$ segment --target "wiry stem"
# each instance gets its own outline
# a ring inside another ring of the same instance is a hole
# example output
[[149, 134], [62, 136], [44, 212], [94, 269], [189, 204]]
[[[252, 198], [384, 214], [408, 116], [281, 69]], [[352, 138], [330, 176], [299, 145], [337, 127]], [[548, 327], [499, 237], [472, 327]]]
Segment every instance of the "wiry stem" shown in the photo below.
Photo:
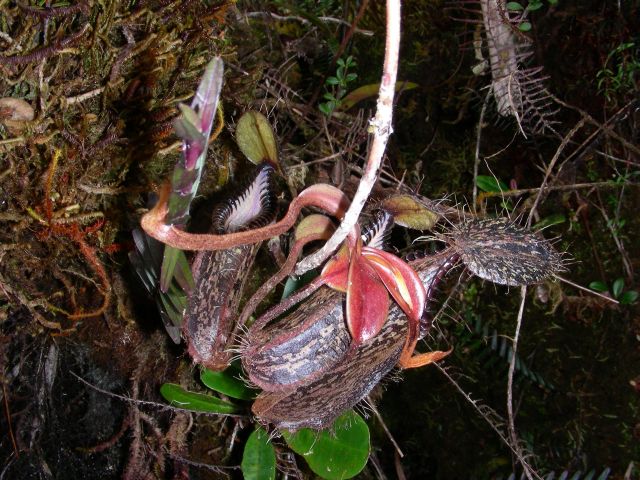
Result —
[[326, 235], [320, 232], [319, 234], [310, 236], [295, 242], [290, 251], [289, 255], [279, 271], [266, 281], [251, 297], [246, 303], [234, 329], [234, 333], [238, 332], [266, 296], [285, 278], [292, 273], [294, 267], [297, 260], [305, 245], [311, 242], [319, 240], [326, 240]]
[[488, 424], [501, 440], [516, 456], [522, 465], [530, 471], [537, 480], [543, 480], [529, 464], [526, 459], [522, 454], [521, 449], [517, 449], [507, 437], [505, 433], [500, 429], [499, 424], [502, 424], [502, 420], [493, 410], [486, 406], [479, 404], [479, 400], [473, 400], [471, 396], [464, 390], [448, 372], [447, 370], [436, 363], [435, 366], [449, 381], [454, 387]]
[[534, 476], [538, 477], [535, 471], [533, 471], [527, 462], [522, 461], [524, 457], [515, 428], [515, 420], [513, 408], [513, 384], [517, 354], [518, 344], [525, 304], [527, 287], [522, 285], [521, 290], [521, 301], [517, 319], [516, 328], [513, 341], [512, 352], [509, 365], [507, 391], [507, 404], [508, 426], [509, 436], [513, 447], [517, 453], [517, 457], [521, 462], [525, 474], [529, 480], [533, 480]]
[[376, 116], [370, 123], [373, 130], [373, 139], [365, 171], [351, 204], [337, 230], [321, 249], [300, 261], [296, 269], [296, 274], [300, 275], [318, 266], [332, 254], [344, 240], [357, 222], [363, 207], [368, 198], [376, 180], [388, 139], [392, 131], [392, 125], [393, 103], [398, 64], [400, 36], [400, 0], [387, 0], [387, 15], [385, 57], [383, 67], [383, 73], [379, 91]]
[[251, 331], [258, 331], [265, 327], [270, 322], [290, 309], [308, 297], [318, 289], [325, 284], [325, 280], [321, 277], [317, 277], [307, 285], [298, 290], [293, 294], [272, 307], [259, 318], [251, 327]]
[[528, 229], [530, 228], [538, 205], [540, 202], [547, 186], [548, 181], [552, 171], [562, 152], [574, 135], [584, 126], [586, 119], [583, 117], [565, 137], [562, 141], [549, 164], [546, 168], [544, 178], [537, 195], [530, 210], [526, 225]]

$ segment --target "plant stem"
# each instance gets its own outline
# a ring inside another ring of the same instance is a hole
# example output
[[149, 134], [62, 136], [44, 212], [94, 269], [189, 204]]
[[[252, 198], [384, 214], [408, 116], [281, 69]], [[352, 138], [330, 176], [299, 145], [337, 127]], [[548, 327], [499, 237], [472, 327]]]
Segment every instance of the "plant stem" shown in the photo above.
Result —
[[300, 261], [296, 268], [296, 274], [300, 275], [320, 265], [331, 255], [344, 240], [356, 223], [375, 183], [382, 161], [387, 142], [392, 130], [393, 103], [398, 65], [400, 37], [400, 0], [387, 0], [387, 17], [385, 55], [375, 118], [369, 122], [373, 132], [373, 139], [365, 171], [351, 204], [337, 230], [321, 249]]
[[159, 200], [154, 208], [143, 216], [141, 220], [141, 226], [148, 235], [157, 240], [177, 249], [197, 251], [228, 249], [235, 246], [256, 243], [284, 233], [293, 227], [302, 208], [309, 206], [314, 206], [320, 208], [329, 214], [339, 219], [343, 218], [349, 203], [347, 197], [339, 190], [331, 185], [323, 184], [316, 184], [306, 189], [293, 199], [285, 216], [277, 222], [260, 228], [250, 230], [219, 235], [215, 234], [192, 234], [167, 224], [165, 219], [168, 210], [167, 199], [169, 195], [169, 186], [164, 187]]
[[507, 388], [507, 399], [508, 431], [512, 447], [516, 453], [517, 457], [524, 469], [524, 473], [529, 480], [533, 480], [533, 478], [540, 479], [539, 475], [531, 467], [528, 463], [524, 461], [525, 456], [515, 429], [515, 420], [513, 406], [513, 385], [518, 344], [526, 299], [527, 286], [522, 286], [520, 290], [521, 296], [521, 301], [517, 318], [516, 329], [514, 334], [512, 350], [509, 366]]
[[299, 256], [302, 251], [304, 246], [311, 242], [319, 240], [326, 240], [327, 235], [323, 233], [311, 236], [299, 241], [296, 241], [292, 247], [286, 260], [278, 272], [266, 281], [250, 298], [245, 305], [239, 318], [236, 323], [233, 334], [238, 334], [240, 329], [243, 327], [248, 319], [254, 312], [258, 306], [271, 291], [284, 279], [291, 274]]

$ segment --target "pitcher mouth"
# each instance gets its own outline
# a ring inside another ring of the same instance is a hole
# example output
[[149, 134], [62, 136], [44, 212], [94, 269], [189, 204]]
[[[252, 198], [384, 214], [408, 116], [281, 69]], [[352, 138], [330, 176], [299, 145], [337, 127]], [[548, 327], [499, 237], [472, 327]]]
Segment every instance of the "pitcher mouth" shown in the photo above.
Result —
[[268, 162], [258, 165], [253, 179], [237, 194], [221, 202], [214, 210], [212, 227], [215, 233], [220, 234], [229, 233], [263, 227], [275, 219], [276, 199], [273, 183], [274, 169]]

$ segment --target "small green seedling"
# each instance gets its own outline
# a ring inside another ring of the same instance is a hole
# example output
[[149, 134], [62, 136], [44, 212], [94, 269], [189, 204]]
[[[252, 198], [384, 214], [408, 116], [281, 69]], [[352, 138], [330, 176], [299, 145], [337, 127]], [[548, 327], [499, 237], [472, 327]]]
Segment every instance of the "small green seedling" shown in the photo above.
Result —
[[627, 42], [619, 45], [608, 54], [602, 69], [597, 72], [596, 77], [597, 81], [598, 93], [602, 94], [608, 102], [613, 102], [617, 94], [632, 92], [636, 87], [638, 72], [640, 72], [640, 59], [638, 56], [638, 47], [635, 42]]
[[[524, 19], [527, 13], [539, 10], [544, 6], [544, 2], [541, 0], [529, 0], [525, 7], [521, 1], [511, 1], [506, 3], [506, 7], [507, 11], [520, 14], [521, 18]], [[523, 20], [518, 25], [518, 29], [523, 32], [527, 32], [532, 29], [532, 25], [529, 21]], [[546, 0], [549, 6], [555, 6], [558, 4], [558, 0]]]
[[[487, 196], [498, 196], [505, 192], [510, 190], [509, 186], [501, 180], [493, 176], [485, 175], [478, 175], [476, 178], [476, 185], [481, 191], [486, 192]], [[511, 201], [507, 200], [502, 200], [500, 204], [502, 208], [508, 211], [513, 210], [513, 205]]]
[[637, 290], [630, 290], [624, 291], [624, 279], [620, 277], [614, 281], [610, 290], [606, 283], [601, 281], [594, 281], [589, 284], [589, 288], [595, 291], [603, 293], [609, 293], [610, 296], [620, 302], [620, 304], [627, 305], [635, 303], [640, 295]]
[[356, 62], [351, 55], [345, 59], [339, 59], [337, 62], [338, 67], [336, 71], [336, 75], [328, 77], [324, 85], [328, 90], [323, 97], [327, 101], [319, 104], [318, 109], [327, 116], [332, 116], [333, 111], [340, 107], [348, 89], [348, 84], [354, 81], [357, 77], [356, 73], [349, 73], [348, 70], [356, 66]]

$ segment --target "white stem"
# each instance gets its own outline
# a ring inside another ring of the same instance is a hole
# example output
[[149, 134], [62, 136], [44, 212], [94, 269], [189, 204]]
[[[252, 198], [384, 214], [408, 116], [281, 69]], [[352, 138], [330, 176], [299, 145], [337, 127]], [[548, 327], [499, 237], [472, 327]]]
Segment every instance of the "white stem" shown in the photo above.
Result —
[[387, 16], [385, 54], [382, 77], [378, 96], [376, 116], [370, 122], [373, 138], [367, 161], [366, 168], [350, 206], [342, 220], [340, 225], [333, 235], [321, 249], [300, 261], [296, 268], [296, 274], [300, 275], [320, 265], [337, 249], [354, 227], [376, 181], [388, 139], [392, 131], [392, 125], [393, 103], [398, 65], [400, 37], [400, 0], [387, 0]]

